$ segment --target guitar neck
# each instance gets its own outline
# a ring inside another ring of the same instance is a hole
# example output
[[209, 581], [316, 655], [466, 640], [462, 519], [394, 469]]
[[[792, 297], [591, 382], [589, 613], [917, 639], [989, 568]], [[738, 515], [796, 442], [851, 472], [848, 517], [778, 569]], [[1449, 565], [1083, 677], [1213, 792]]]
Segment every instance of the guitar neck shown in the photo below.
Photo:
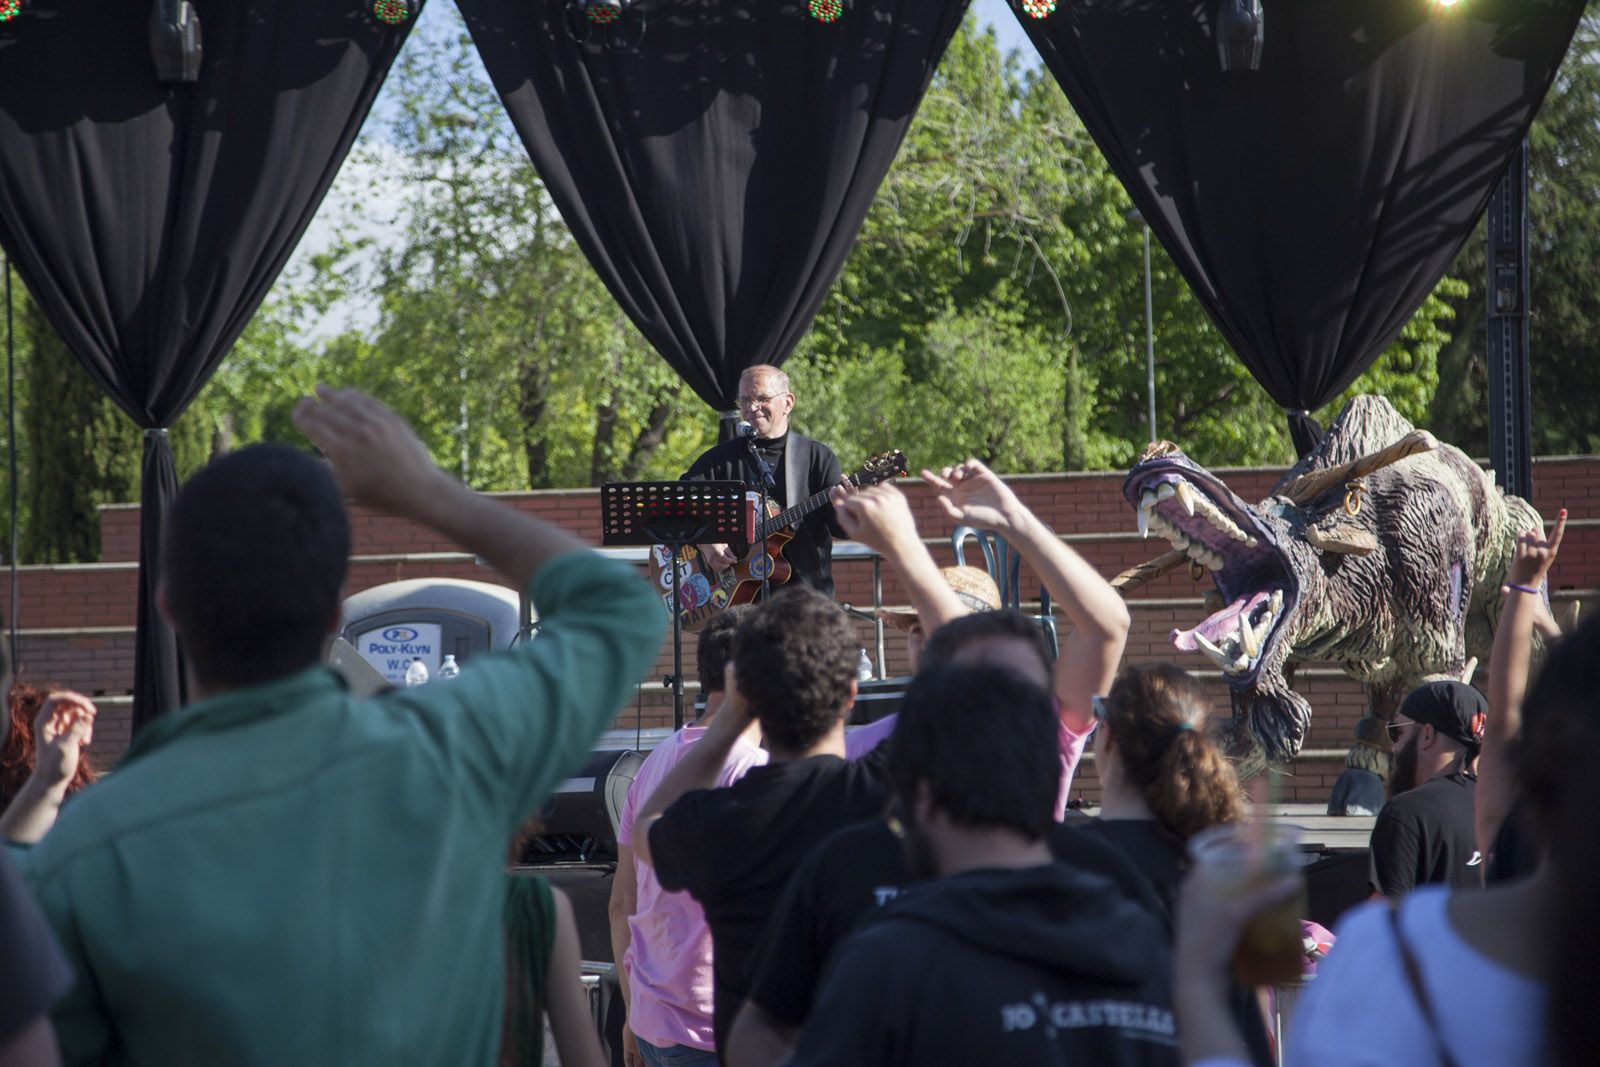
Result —
[[[772, 534], [789, 528], [820, 508], [826, 503], [832, 491], [831, 487], [815, 494], [799, 504], [759, 523], [757, 540], [762, 541]], [[844, 480], [854, 482], [850, 477]]]

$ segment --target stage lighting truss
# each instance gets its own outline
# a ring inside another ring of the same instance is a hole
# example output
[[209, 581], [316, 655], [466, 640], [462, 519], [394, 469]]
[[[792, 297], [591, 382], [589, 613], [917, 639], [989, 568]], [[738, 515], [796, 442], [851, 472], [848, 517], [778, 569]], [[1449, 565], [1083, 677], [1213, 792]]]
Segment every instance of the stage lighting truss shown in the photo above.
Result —
[[21, 16], [26, 10], [25, 0], [0, 0], [0, 25], [11, 22]]
[[192, 83], [198, 81], [203, 57], [200, 19], [188, 0], [155, 0], [149, 24], [150, 48], [158, 82], [166, 83]]
[[370, 11], [374, 18], [379, 22], [389, 26], [399, 26], [409, 21], [417, 14], [418, 4], [409, 0], [371, 0]]
[[1048, 17], [1057, 10], [1057, 0], [1019, 0], [1019, 7], [1022, 13], [1032, 19], [1041, 20]]
[[580, 44], [587, 43], [598, 32], [602, 43], [610, 50], [620, 52], [635, 49], [643, 39], [646, 22], [642, 0], [566, 0], [567, 29], [572, 39]]
[[1217, 13], [1214, 30], [1222, 70], [1226, 72], [1258, 70], [1264, 41], [1264, 27], [1261, 0], [1221, 0]]

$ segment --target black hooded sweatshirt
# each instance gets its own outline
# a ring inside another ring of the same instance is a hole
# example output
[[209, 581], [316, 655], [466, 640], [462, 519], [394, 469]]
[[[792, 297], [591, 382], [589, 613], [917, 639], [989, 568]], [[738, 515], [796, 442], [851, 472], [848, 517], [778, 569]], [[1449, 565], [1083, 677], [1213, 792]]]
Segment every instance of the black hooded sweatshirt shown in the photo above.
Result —
[[789, 1067], [863, 1065], [1041, 1067], [1092, 1064], [1110, 1067], [1180, 1064], [1170, 990], [1171, 960], [1158, 919], [1105, 890], [1105, 883], [1055, 863], [1022, 870], [977, 870], [913, 886], [847, 941], [837, 953]]

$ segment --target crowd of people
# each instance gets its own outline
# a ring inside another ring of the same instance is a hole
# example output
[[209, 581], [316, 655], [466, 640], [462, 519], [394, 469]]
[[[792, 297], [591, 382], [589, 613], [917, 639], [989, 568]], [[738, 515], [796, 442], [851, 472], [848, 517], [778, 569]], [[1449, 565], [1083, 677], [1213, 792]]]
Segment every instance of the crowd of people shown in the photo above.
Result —
[[[1600, 1033], [1584, 991], [1600, 927], [1588, 908], [1600, 787], [1589, 769], [1600, 754], [1600, 621], [1556, 637], [1542, 594], [1563, 532], [1528, 531], [1512, 559], [1487, 696], [1458, 680], [1429, 683], [1406, 698], [1393, 729], [1394, 773], [1372, 839], [1372, 902], [1347, 913], [1279, 1048], [1259, 990], [1235, 964], [1247, 926], [1300, 900], [1301, 876], [1262, 864], [1240, 882], [1197, 860], [1204, 841], [1251, 825], [1250, 804], [1206, 724], [1212, 701], [1174, 664], [1122, 664], [1130, 617], [1119, 595], [979, 461], [921, 473], [943, 516], [1002, 535], [1028, 561], [1068, 623], [1058, 648], [1038, 619], [1002, 609], [983, 572], [937, 566], [895, 485], [835, 489], [825, 528], [868, 545], [894, 570], [911, 603], [893, 622], [906, 633], [913, 673], [898, 715], [850, 731], [859, 648], [847, 613], [811, 582], [718, 615], [698, 637], [702, 716], [657, 746], [639, 770], [622, 813], [610, 932], [627, 1013], [621, 1053], [629, 1067], [917, 1064], [1575, 1064], [1600, 1062]], [[507, 872], [508, 852], [552, 787], [579, 765], [654, 660], [667, 623], [658, 596], [625, 564], [604, 560], [566, 532], [467, 490], [437, 468], [403, 420], [360, 392], [322, 388], [294, 417], [328, 462], [282, 446], [254, 446], [218, 459], [182, 487], [165, 532], [158, 606], [183, 640], [191, 703], [143, 728], [113, 774], [98, 776], [81, 753], [95, 727], [92, 701], [53, 687], [11, 689], [10, 737], [0, 754], [0, 1064], [538, 1064], [547, 1016], [564, 1065], [606, 1063], [580, 987], [572, 906], [542, 881]], [[492, 564], [541, 608], [538, 639], [473, 661], [458, 679], [355, 699], [321, 657], [339, 619], [350, 544], [346, 499], [424, 523]], [[770, 431], [794, 405], [785, 383], [762, 370], [740, 397]], [[1068, 811], [1069, 786], [1090, 745], [1104, 794], [1097, 819]], [[771, 460], [838, 470], [793, 438]]]

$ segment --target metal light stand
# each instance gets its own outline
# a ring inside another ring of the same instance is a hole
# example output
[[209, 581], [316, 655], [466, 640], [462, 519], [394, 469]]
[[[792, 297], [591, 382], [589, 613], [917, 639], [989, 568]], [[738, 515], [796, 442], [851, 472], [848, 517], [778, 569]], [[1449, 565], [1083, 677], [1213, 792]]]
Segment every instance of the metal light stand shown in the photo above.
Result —
[[683, 703], [681, 573], [680, 552], [689, 545], [704, 543], [707, 537], [724, 542], [747, 538], [744, 483], [733, 481], [668, 481], [664, 482], [608, 483], [601, 487], [602, 543], [609, 546], [627, 545], [664, 546], [669, 552], [670, 594], [669, 610], [673, 627], [673, 674], [670, 679], [674, 696], [674, 729], [683, 728]]

